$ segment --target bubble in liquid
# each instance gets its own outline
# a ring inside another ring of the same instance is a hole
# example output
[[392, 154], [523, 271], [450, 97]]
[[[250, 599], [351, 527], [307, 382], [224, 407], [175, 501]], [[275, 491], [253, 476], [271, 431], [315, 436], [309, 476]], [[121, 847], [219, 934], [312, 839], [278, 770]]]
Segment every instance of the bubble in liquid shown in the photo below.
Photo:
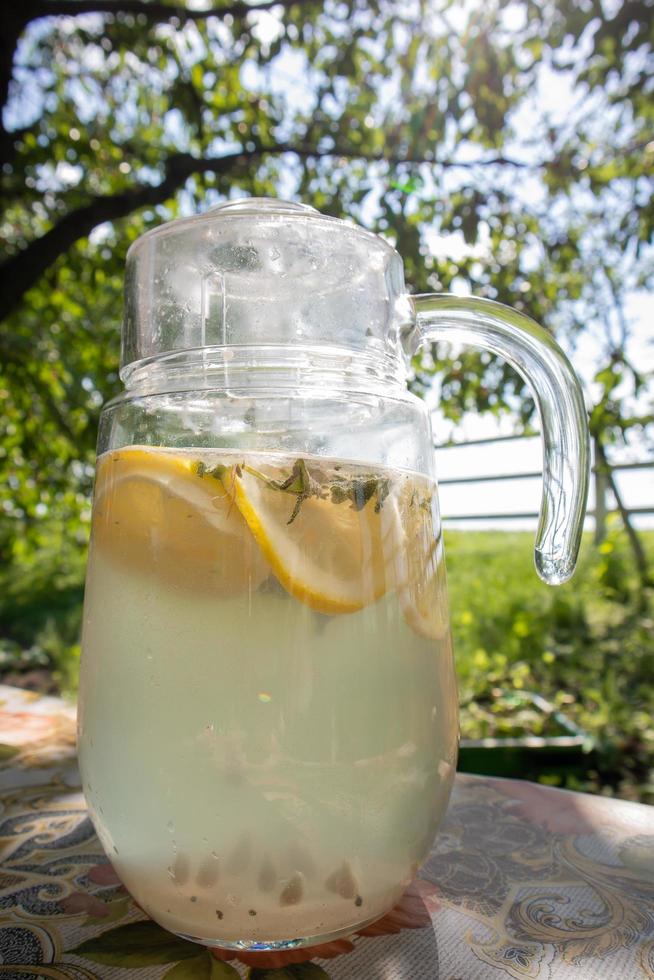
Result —
[[175, 825], [173, 821], [169, 820], [166, 825], [166, 828], [169, 833], [172, 834], [175, 832]]

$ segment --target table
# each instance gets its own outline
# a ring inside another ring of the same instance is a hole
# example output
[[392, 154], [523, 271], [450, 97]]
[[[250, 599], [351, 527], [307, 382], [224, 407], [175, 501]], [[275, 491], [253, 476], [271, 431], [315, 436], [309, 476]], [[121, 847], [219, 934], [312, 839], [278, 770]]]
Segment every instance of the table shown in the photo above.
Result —
[[568, 792], [519, 781], [459, 775], [442, 830], [420, 876], [393, 912], [364, 932], [320, 948], [311, 963], [299, 964], [307, 952], [295, 951], [295, 961], [282, 968], [277, 958], [248, 974], [247, 958], [212, 957], [207, 951], [169, 935], [144, 916], [122, 886], [102, 850], [86, 812], [75, 757], [75, 710], [63, 701], [0, 685], [0, 979], [18, 980], [28, 976], [72, 980], [90, 980], [95, 977], [138, 980], [239, 980], [293, 980], [494, 980], [498, 978], [565, 980], [654, 978], [654, 809], [641, 805]]

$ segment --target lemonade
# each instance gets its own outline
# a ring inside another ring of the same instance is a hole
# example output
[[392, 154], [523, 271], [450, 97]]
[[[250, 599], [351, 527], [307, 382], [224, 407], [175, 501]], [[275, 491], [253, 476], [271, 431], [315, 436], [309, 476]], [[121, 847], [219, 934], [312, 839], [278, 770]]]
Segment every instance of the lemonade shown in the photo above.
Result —
[[442, 550], [433, 483], [417, 474], [319, 458], [209, 450], [166, 450], [133, 446], [99, 457], [85, 606], [80, 707], [80, 759], [86, 796], [102, 843], [126, 886], [143, 909], [169, 930], [210, 944], [270, 948], [346, 933], [384, 914], [399, 898], [429, 849], [449, 794], [456, 756], [456, 692], [448, 627]]

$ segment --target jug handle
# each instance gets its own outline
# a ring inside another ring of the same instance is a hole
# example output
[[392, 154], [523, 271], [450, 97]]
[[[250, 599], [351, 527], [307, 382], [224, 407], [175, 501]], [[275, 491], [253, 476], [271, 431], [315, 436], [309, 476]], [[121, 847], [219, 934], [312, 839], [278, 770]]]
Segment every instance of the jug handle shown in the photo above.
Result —
[[415, 323], [405, 338], [405, 349], [411, 356], [422, 345], [438, 341], [479, 346], [505, 359], [520, 375], [530, 388], [540, 417], [543, 443], [543, 486], [539, 521], [535, 545], [535, 567], [541, 579], [551, 585], [561, 584], [572, 576], [578, 556], [586, 508], [589, 477], [589, 439], [587, 417], [581, 386], [572, 366], [552, 336], [529, 317], [505, 305], [486, 299], [455, 296], [450, 294], [424, 294], [410, 296], [415, 310]]

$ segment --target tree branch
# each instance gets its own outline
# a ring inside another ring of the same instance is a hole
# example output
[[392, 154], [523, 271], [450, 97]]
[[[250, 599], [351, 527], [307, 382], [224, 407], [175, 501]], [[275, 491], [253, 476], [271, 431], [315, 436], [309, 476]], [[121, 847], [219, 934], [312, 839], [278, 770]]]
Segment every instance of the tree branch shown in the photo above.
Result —
[[351, 147], [335, 146], [329, 150], [319, 150], [314, 147], [290, 144], [286, 146], [280, 144], [275, 152], [288, 152], [304, 158], [320, 158], [343, 157], [349, 159], [384, 163], [396, 165], [409, 164], [424, 164], [446, 168], [457, 168], [472, 169], [479, 166], [485, 167], [498, 165], [526, 169], [539, 169], [543, 163], [532, 164], [506, 157], [501, 155], [469, 161], [445, 160], [414, 153], [403, 154], [383, 153], [372, 153], [356, 150]]
[[144, 15], [149, 21], [159, 21], [177, 18], [183, 21], [199, 21], [214, 17], [223, 18], [228, 15], [237, 17], [278, 6], [287, 7], [303, 2], [307, 5], [316, 0], [265, 0], [261, 3], [254, 5], [239, 1], [224, 6], [198, 10], [189, 9], [182, 5], [159, 2], [146, 2], [146, 0], [38, 0], [31, 18], [49, 16], [75, 16], [87, 13]]
[[270, 154], [290, 153], [302, 158], [322, 158], [343, 157], [397, 165], [402, 164], [427, 164], [440, 167], [466, 167], [500, 165], [523, 167], [528, 165], [501, 156], [462, 163], [455, 161], [434, 160], [414, 155], [374, 154], [338, 147], [325, 152], [308, 146], [279, 143], [249, 151], [242, 151], [218, 157], [196, 158], [188, 154], [176, 154], [168, 158], [164, 180], [156, 186], [141, 186], [112, 195], [96, 196], [85, 205], [67, 214], [47, 232], [0, 265], [0, 321], [7, 316], [52, 263], [78, 240], [87, 236], [99, 224], [125, 217], [139, 208], [163, 203], [173, 195], [191, 175], [210, 172], [221, 174]]
[[599, 437], [595, 442], [596, 449], [599, 457], [598, 464], [604, 474], [616, 502], [617, 507], [621, 517], [624, 529], [628, 537], [642, 588], [644, 589], [654, 584], [649, 571], [648, 559], [638, 534], [631, 521], [629, 512], [625, 505], [620, 492], [612, 469], [608, 464], [603, 444]]
[[[164, 180], [157, 186], [144, 186], [112, 195], [94, 197], [84, 206], [69, 213], [41, 237], [32, 242], [24, 249], [4, 262], [0, 267], [0, 321], [6, 317], [52, 263], [78, 240], [89, 235], [97, 225], [123, 217], [142, 207], [163, 203], [181, 186], [190, 175], [198, 170], [198, 160], [185, 154], [176, 154], [168, 160]], [[211, 160], [204, 160], [205, 169], [220, 173], [248, 160], [254, 154], [235, 153]]]

